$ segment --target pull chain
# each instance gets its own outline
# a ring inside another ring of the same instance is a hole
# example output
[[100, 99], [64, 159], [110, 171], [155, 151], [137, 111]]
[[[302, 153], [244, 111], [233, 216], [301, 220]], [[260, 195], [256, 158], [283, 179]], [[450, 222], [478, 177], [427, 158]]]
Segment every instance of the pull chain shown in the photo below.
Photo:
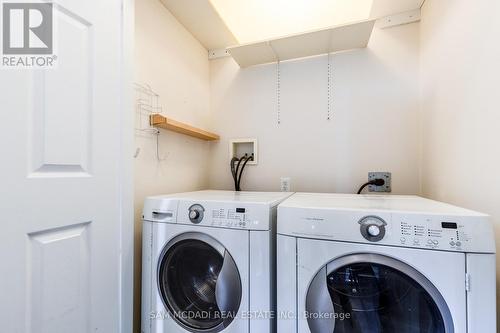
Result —
[[277, 70], [276, 68], [277, 74], [276, 78], [277, 80], [277, 87], [276, 85], [277, 91], [277, 96], [276, 94], [277, 102], [277, 121], [278, 125], [281, 124], [281, 94], [280, 90], [281, 86], [280, 77], [280, 63], [278, 60], [277, 65]]
[[331, 55], [330, 53], [327, 55], [328, 59], [328, 69], [327, 94], [327, 120], [331, 120], [331, 104], [332, 98], [331, 94], [332, 94], [331, 90], [332, 86], [332, 68], [331, 59]]

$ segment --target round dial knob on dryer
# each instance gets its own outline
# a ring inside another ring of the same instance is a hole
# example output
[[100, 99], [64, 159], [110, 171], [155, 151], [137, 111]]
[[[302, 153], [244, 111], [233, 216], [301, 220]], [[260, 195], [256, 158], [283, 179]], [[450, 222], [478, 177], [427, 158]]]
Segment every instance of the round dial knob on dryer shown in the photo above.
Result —
[[364, 238], [371, 242], [377, 242], [383, 239], [385, 235], [386, 231], [386, 227], [387, 223], [381, 218], [377, 216], [367, 216], [362, 218], [359, 222], [360, 226], [360, 232]]
[[379, 236], [381, 231], [380, 232], [380, 227], [376, 225], [371, 225], [367, 228], [367, 232], [370, 236], [375, 237]]
[[188, 216], [190, 221], [195, 224], [196, 224], [200, 223], [203, 219], [204, 215], [204, 207], [198, 204], [197, 204], [190, 206]]

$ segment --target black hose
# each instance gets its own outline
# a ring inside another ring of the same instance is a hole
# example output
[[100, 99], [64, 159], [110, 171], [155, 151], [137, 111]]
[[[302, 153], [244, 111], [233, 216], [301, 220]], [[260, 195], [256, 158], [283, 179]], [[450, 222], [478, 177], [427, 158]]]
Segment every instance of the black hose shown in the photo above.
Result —
[[234, 184], [236, 190], [236, 182], [237, 184], [235, 165], [236, 161], [240, 160], [236, 157], [233, 157], [231, 160], [230, 164], [231, 172], [233, 179]]
[[234, 181], [235, 191], [238, 191], [238, 172], [240, 167], [241, 161], [242, 163], [246, 155], [238, 159], [238, 162], [235, 171], [235, 176]]
[[237, 182], [236, 191], [241, 191], [240, 184], [241, 179], [243, 172], [243, 171], [245, 167], [248, 162], [248, 161], [253, 160], [253, 155], [251, 155], [246, 158], [241, 168]]

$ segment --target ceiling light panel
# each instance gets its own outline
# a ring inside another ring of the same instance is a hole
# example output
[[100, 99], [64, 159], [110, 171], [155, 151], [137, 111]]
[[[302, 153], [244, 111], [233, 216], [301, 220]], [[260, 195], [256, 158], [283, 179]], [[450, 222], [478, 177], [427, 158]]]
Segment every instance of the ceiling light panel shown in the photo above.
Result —
[[307, 31], [315, 30], [356, 21], [368, 19], [372, 10], [373, 0], [210, 0], [212, 4], [228, 27], [240, 43], [246, 43], [269, 39]]

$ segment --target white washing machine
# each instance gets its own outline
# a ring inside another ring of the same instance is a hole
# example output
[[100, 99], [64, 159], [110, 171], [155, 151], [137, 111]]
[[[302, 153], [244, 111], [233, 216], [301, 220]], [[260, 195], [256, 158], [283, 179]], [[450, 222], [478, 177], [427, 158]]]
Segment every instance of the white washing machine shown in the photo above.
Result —
[[276, 215], [277, 205], [291, 193], [231, 192], [221, 191], [201, 191], [197, 192], [151, 197], [145, 200], [143, 215], [142, 317], [142, 333], [182, 333], [186, 332], [207, 333], [224, 333], [275, 332], [275, 322], [270, 314], [275, 310], [275, 263]]
[[279, 333], [492, 333], [496, 332], [495, 247], [493, 228], [488, 216], [446, 204], [413, 196], [372, 196], [296, 193], [278, 207], [278, 239], [277, 260]]

